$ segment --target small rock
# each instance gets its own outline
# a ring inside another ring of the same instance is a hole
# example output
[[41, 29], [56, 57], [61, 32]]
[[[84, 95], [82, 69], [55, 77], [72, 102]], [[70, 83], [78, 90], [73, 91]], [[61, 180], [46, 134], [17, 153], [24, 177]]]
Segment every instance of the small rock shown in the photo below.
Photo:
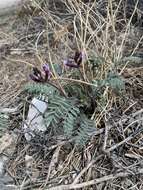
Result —
[[33, 162], [34, 160], [32, 156], [26, 155], [25, 157], [25, 161], [26, 167], [27, 169], [31, 167], [32, 167]]
[[9, 160], [7, 156], [1, 155], [0, 158], [0, 177], [4, 175], [5, 171], [5, 166], [8, 160]]

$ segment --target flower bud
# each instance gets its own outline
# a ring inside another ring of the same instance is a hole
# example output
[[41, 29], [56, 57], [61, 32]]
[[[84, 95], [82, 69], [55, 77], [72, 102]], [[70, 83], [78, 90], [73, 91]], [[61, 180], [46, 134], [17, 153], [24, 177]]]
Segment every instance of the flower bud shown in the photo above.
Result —
[[43, 66], [42, 67], [45, 73], [45, 81], [48, 79], [49, 80], [51, 76], [51, 74], [50, 69], [48, 64], [43, 64]]

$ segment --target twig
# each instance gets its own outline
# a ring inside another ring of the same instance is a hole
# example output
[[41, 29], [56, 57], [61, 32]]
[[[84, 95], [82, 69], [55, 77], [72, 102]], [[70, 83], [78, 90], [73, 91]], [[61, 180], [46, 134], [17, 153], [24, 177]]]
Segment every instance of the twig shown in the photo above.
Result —
[[103, 154], [101, 155], [99, 155], [95, 160], [91, 160], [88, 165], [84, 168], [83, 169], [74, 180], [72, 184], [77, 184], [82, 175], [91, 167], [94, 166], [92, 165], [96, 163], [94, 162], [97, 162], [102, 156], [103, 158]]
[[[67, 141], [62, 141], [57, 144], [53, 145], [49, 147], [48, 146], [48, 150], [52, 150], [58, 147], [59, 146], [65, 145], [67, 143], [72, 143], [74, 140], [74, 138], [71, 139]], [[97, 136], [103, 133], [105, 130], [104, 128], [100, 128], [102, 129], [95, 130], [92, 135], [93, 136]], [[109, 129], [113, 128], [112, 127], [111, 125]]]
[[143, 109], [138, 110], [140, 111], [136, 111], [136, 112], [132, 114], [132, 117], [136, 117], [138, 115], [143, 113]]
[[85, 187], [86, 187], [97, 184], [107, 181], [116, 179], [117, 178], [124, 177], [125, 179], [125, 177], [134, 175], [143, 174], [143, 168], [141, 169], [138, 170], [138, 171], [130, 173], [131, 172], [121, 172], [114, 175], [115, 174], [111, 174], [100, 178], [95, 179], [85, 182], [77, 184], [63, 185], [58, 186], [46, 189], [47, 190], [64, 190], [79, 189]]
[[129, 141], [137, 135], [143, 131], [142, 127], [141, 129], [133, 134], [132, 134], [128, 137], [122, 141], [105, 150], [106, 153], [108, 153], [112, 151], [120, 146], [125, 143]]
[[46, 186], [49, 180], [51, 172], [55, 165], [58, 161], [59, 153], [62, 145], [60, 146], [58, 146], [55, 151], [52, 157], [51, 162], [50, 162], [48, 171], [45, 183], [44, 188]]
[[[108, 135], [109, 127], [107, 123], [105, 123], [105, 130], [104, 141], [102, 150], [105, 151], [107, 144]], [[111, 128], [111, 127], [110, 126], [110, 128]]]
[[65, 80], [66, 81], [75, 82], [83, 84], [90, 86], [98, 87], [97, 86], [96, 84], [95, 86], [95, 84], [84, 81], [70, 78], [59, 77], [57, 78], [52, 78], [51, 80], [55, 81], [56, 80], [60, 80], [58, 81], [63, 80], [64, 81]]
[[74, 180], [72, 184], [73, 184], [73, 185], [78, 183], [79, 180], [83, 175], [95, 162], [95, 160], [91, 160], [93, 161], [89, 162], [89, 164], [85, 167], [83, 169], [77, 176]]
[[116, 149], [123, 144], [127, 142], [133, 138], [132, 135], [128, 137], [127, 138], [120, 142], [105, 150], [106, 153], [108, 153]]
[[0, 111], [1, 113], [12, 114], [16, 114], [14, 113], [18, 112], [18, 107], [14, 107], [16, 108], [1, 108]]

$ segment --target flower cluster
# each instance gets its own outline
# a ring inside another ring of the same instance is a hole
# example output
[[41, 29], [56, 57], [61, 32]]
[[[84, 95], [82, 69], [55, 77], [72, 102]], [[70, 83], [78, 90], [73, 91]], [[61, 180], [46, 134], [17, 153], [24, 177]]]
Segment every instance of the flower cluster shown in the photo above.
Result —
[[[33, 81], [38, 82], [45, 82], [49, 80], [51, 76], [51, 72], [48, 64], [43, 64], [42, 69], [43, 69], [42, 73], [37, 67], [33, 67], [33, 71], [30, 75], [30, 77]], [[73, 58], [69, 58], [65, 60], [64, 61], [64, 65], [68, 67], [75, 68], [79, 68], [80, 66], [80, 65], [85, 58], [85, 53], [82, 51], [79, 52], [78, 50], [76, 53], [75, 51], [75, 54]]]
[[79, 51], [75, 52], [75, 54], [73, 58], [69, 58], [65, 60], [64, 61], [64, 65], [72, 68], [79, 68], [80, 66], [80, 65], [85, 58], [85, 53], [81, 51], [82, 52], [77, 52]]
[[44, 72], [41, 72], [38, 68], [34, 67], [33, 68], [33, 72], [34, 73], [30, 74], [30, 77], [33, 81], [38, 82], [45, 82], [50, 79], [51, 75], [51, 72], [48, 64], [43, 64], [42, 68]]

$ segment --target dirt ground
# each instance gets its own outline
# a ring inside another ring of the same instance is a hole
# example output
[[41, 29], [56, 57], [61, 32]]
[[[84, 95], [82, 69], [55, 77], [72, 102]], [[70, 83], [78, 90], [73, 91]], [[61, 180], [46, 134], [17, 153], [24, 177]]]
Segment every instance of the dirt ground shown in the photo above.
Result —
[[16, 31], [12, 29], [12, 25], [16, 18], [15, 16], [10, 16], [12, 17], [4, 17], [4, 19], [2, 19], [2, 23], [0, 23], [0, 68], [1, 66], [0, 73], [0, 100], [0, 106], [7, 107], [11, 106], [13, 104], [14, 100], [16, 97], [20, 92], [23, 85], [27, 80], [28, 78], [27, 74], [29, 71], [29, 66], [22, 62], [28, 61], [29, 63], [29, 59], [32, 63], [32, 57], [28, 56], [27, 57], [22, 55], [22, 52], [18, 49], [14, 50], [14, 45], [19, 42], [15, 35]]
[[[21, 13], [25, 15], [23, 19], [22, 16], [16, 15], [19, 13], [8, 16], [3, 16], [0, 21], [0, 68], [1, 66], [0, 73], [0, 106], [4, 107], [8, 107], [14, 105], [15, 99], [19, 94], [24, 86], [25, 83], [30, 80], [29, 75], [30, 71], [33, 66], [40, 66], [40, 62], [36, 55], [36, 51], [34, 46], [36, 29], [40, 31], [41, 31], [40, 27], [40, 23], [38, 26], [35, 26], [37, 21], [36, 20], [34, 24], [29, 22], [25, 21], [26, 15], [26, 13]], [[30, 36], [30, 40], [29, 38], [28, 36]], [[34, 42], [31, 41], [34, 40]]]
[[[52, 27], [48, 37], [49, 44], [47, 44], [46, 34], [44, 31], [47, 25], [47, 24], [41, 15], [39, 17], [39, 10], [33, 13], [31, 9], [29, 10], [26, 6], [26, 9], [22, 10], [14, 15], [4, 16], [0, 21], [0, 67], [1, 65], [0, 74], [0, 82], [1, 80], [0, 87], [0, 106], [4, 107], [8, 107], [14, 105], [15, 99], [19, 94], [24, 86], [26, 82], [30, 81], [29, 75], [32, 67], [35, 66], [39, 67], [48, 60], [49, 54], [49, 50], [53, 62], [62, 62], [65, 56], [71, 51], [70, 48], [74, 48], [74, 42], [68, 41], [66, 39], [66, 45], [64, 39], [67, 38], [63, 36], [67, 34], [67, 28], [68, 24], [66, 22], [61, 25], [63, 26], [58, 29]], [[43, 32], [41, 39], [38, 35]], [[61, 40], [63, 44], [61, 45], [58, 40]], [[36, 42], [38, 44], [38, 48], [37, 46]]]

